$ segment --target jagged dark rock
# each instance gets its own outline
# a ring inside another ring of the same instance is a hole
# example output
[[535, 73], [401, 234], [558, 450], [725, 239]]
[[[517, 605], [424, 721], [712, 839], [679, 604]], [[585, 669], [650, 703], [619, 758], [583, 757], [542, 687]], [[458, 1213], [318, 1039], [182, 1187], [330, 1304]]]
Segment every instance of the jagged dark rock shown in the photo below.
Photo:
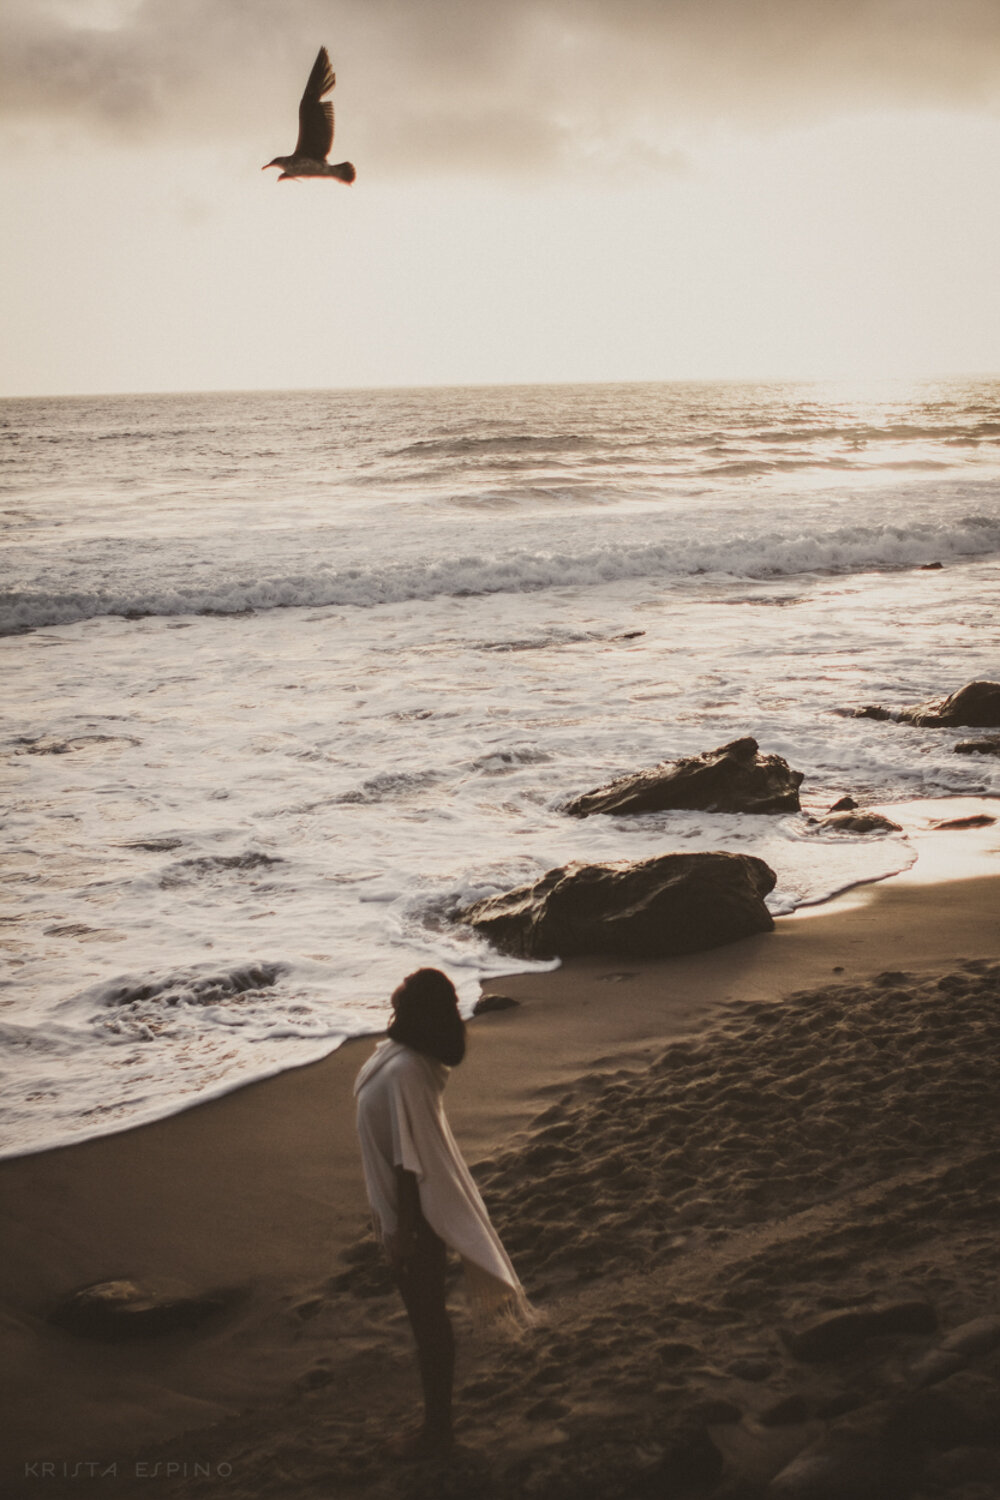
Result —
[[77, 1335], [111, 1341], [151, 1338], [180, 1329], [191, 1329], [222, 1310], [234, 1300], [236, 1294], [229, 1292], [193, 1294], [171, 1285], [146, 1284], [123, 1278], [90, 1285], [76, 1290], [61, 1300], [50, 1314], [50, 1322]]
[[502, 952], [520, 958], [548, 958], [601, 953], [650, 958], [700, 951], [773, 929], [773, 921], [763, 901], [777, 879], [765, 862], [750, 855], [711, 852], [663, 855], [634, 863], [572, 864], [549, 871], [535, 883], [476, 903], [460, 914], [458, 920], [476, 930]]
[[696, 756], [663, 762], [652, 768], [627, 775], [572, 799], [563, 810], [579, 818], [597, 813], [630, 814], [669, 810], [695, 810], [771, 814], [800, 810], [799, 790], [804, 774], [791, 769], [780, 755], [760, 755], [757, 741], [749, 736]]
[[874, 705], [855, 710], [853, 716], [877, 719], [888, 719], [920, 727], [966, 727], [989, 728], [1000, 727], [1000, 683], [978, 680], [965, 685], [954, 693], [942, 699], [928, 701], [893, 711]]

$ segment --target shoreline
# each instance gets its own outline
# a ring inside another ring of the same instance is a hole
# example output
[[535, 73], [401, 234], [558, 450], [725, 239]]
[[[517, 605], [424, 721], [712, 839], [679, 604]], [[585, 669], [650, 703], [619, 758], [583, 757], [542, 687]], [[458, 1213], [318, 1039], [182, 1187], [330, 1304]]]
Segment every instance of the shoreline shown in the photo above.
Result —
[[[8, 1330], [2, 1375], [7, 1420], [0, 1473], [16, 1480], [20, 1465], [39, 1460], [94, 1460], [173, 1444], [172, 1451], [225, 1453], [244, 1411], [263, 1411], [265, 1424], [280, 1426], [290, 1395], [328, 1403], [342, 1371], [357, 1368], [362, 1389], [389, 1359], [389, 1398], [412, 1402], [416, 1390], [401, 1316], [377, 1299], [347, 1316], [340, 1336], [334, 1314], [343, 1256], [365, 1235], [367, 1216], [353, 1126], [352, 1077], [373, 1043], [370, 1037], [350, 1040], [323, 1059], [243, 1087], [152, 1124], [0, 1163], [5, 1190], [2, 1230], [8, 1274], [4, 1316]], [[972, 960], [1000, 958], [1000, 874], [941, 879], [946, 844], [961, 851], [963, 834], [934, 835], [942, 861], [935, 879], [930, 866], [851, 891], [828, 905], [777, 919], [775, 932], [691, 957], [630, 965], [602, 959], [572, 960], [554, 972], [514, 975], [484, 986], [522, 1002], [517, 1009], [481, 1016], [470, 1032], [469, 1057], [449, 1083], [448, 1116], [470, 1164], [529, 1145], [547, 1111], [559, 1118], [574, 1100], [620, 1077], [643, 1076], [669, 1042], [710, 1032], [725, 1019], [830, 983], [864, 988], [879, 971], [899, 970], [914, 981]], [[55, 1300], [77, 1286], [125, 1276], [205, 1290], [223, 1287], [239, 1293], [230, 1310], [201, 1329], [118, 1346], [82, 1339], [50, 1327], [45, 1316]], [[253, 1495], [257, 1481], [248, 1473], [218, 1492]], [[996, 829], [987, 837], [983, 868], [995, 868]]]
[[[902, 821], [901, 831], [914, 847], [913, 863], [887, 874], [860, 879], [815, 900], [805, 900], [797, 907], [774, 918], [779, 922], [840, 911], [863, 905], [872, 886], [902, 882], [933, 883], [973, 877], [1000, 867], [1000, 796], [980, 792], [868, 805], [868, 810]], [[93, 1136], [76, 1135], [5, 1152], [0, 1148], [0, 1163], [66, 1149], [164, 1122], [193, 1109], [221, 1100], [236, 1092], [312, 1066], [353, 1043], [368, 1041], [382, 1033], [375, 1029], [348, 1035], [331, 1050], [305, 1061], [280, 1065], [253, 1077], [240, 1077], [216, 1085], [184, 1103], [167, 1104], [146, 1115], [125, 1119]], [[949, 834], [936, 829], [937, 822], [949, 818], [977, 818], [995, 818], [995, 827], [964, 828]], [[501, 974], [481, 979], [481, 992], [495, 992], [515, 977]]]

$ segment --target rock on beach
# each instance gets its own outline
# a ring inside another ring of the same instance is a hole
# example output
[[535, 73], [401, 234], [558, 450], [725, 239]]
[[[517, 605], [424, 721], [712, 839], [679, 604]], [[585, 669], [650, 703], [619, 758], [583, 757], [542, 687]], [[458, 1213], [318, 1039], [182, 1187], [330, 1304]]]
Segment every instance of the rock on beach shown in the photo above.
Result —
[[800, 810], [799, 791], [804, 773], [792, 770], [784, 759], [776, 755], [760, 755], [757, 740], [747, 736], [697, 756], [662, 762], [652, 768], [632, 773], [572, 799], [563, 809], [572, 816], [585, 817], [596, 813], [631, 814], [669, 810], [695, 810], [773, 814]]
[[785, 1333], [785, 1341], [790, 1351], [798, 1360], [811, 1361], [833, 1359], [850, 1352], [870, 1338], [888, 1334], [925, 1334], [933, 1331], [936, 1325], [935, 1311], [926, 1301], [911, 1299], [874, 1307], [841, 1309], [817, 1319], [803, 1328]]
[[867, 809], [845, 810], [832, 810], [816, 821], [815, 826], [822, 830], [855, 834], [901, 832], [901, 825], [882, 814]]
[[549, 958], [600, 953], [649, 958], [697, 952], [773, 929], [773, 921], [763, 899], [775, 887], [776, 875], [762, 859], [742, 854], [713, 852], [688, 854], [672, 853], [641, 861], [592, 864], [578, 862], [551, 870], [536, 882], [476, 903], [461, 913], [458, 920], [476, 930], [502, 952], [521, 958]]
[[115, 1342], [152, 1338], [181, 1329], [191, 1329], [225, 1309], [234, 1299], [234, 1292], [195, 1293], [174, 1283], [142, 1282], [121, 1278], [80, 1288], [62, 1298], [50, 1315], [51, 1323], [79, 1336]]
[[967, 684], [945, 698], [932, 700], [893, 711], [878, 705], [871, 705], [855, 710], [854, 716], [893, 721], [920, 727], [962, 727], [993, 728], [1000, 727], [1000, 683], [978, 680]]

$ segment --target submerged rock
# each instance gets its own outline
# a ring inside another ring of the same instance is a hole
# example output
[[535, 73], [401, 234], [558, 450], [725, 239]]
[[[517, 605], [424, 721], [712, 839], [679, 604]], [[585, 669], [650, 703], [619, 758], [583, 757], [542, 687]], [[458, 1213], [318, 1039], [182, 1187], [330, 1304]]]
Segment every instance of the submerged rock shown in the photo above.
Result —
[[633, 863], [573, 864], [551, 870], [533, 884], [476, 903], [458, 916], [460, 921], [476, 930], [502, 952], [520, 958], [546, 958], [603, 953], [652, 958], [700, 951], [773, 929], [773, 920], [763, 901], [777, 881], [773, 870], [757, 857], [739, 854], [714, 852], [664, 855]]
[[113, 1341], [149, 1338], [180, 1329], [190, 1329], [222, 1310], [233, 1300], [234, 1294], [220, 1292], [192, 1294], [173, 1285], [140, 1283], [127, 1279], [116, 1279], [78, 1289], [64, 1298], [51, 1313], [50, 1321], [74, 1334]]
[[1000, 683], [978, 680], [967, 684], [949, 696], [939, 700], [931, 700], [892, 712], [880, 706], [868, 706], [854, 711], [854, 716], [878, 719], [888, 719], [920, 727], [1000, 727]]
[[576, 817], [600, 813], [638, 813], [668, 810], [696, 810], [769, 814], [800, 810], [799, 790], [804, 774], [791, 769], [780, 755], [760, 755], [757, 741], [749, 736], [696, 756], [661, 763], [652, 768], [627, 775], [575, 798], [563, 810]]
[[962, 741], [954, 747], [955, 753], [967, 755], [987, 755], [1000, 756], [1000, 738], [995, 738], [975, 741]]
[[879, 832], [901, 832], [901, 826], [882, 814], [864, 809], [835, 811], [834, 809], [815, 822], [815, 826], [825, 830], [858, 834], [865, 834]]

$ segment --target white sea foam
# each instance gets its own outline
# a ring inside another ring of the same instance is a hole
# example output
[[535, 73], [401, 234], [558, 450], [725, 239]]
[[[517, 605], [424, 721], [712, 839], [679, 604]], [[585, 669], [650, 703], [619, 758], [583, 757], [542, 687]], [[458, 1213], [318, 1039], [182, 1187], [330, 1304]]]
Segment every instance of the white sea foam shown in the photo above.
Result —
[[[389, 603], [422, 602], [437, 597], [530, 592], [561, 587], [586, 587], [618, 581], [668, 581], [692, 577], [766, 579], [810, 573], [847, 573], [918, 566], [992, 555], [1000, 551], [1000, 518], [969, 514], [944, 523], [841, 526], [813, 533], [748, 530], [719, 536], [704, 535], [713, 528], [695, 521], [685, 535], [672, 516], [645, 523], [659, 537], [638, 543], [624, 539], [635, 528], [633, 519], [604, 527], [601, 544], [570, 550], [459, 551], [465, 537], [435, 535], [446, 555], [402, 561], [367, 560], [346, 568], [324, 559], [334, 548], [330, 537], [318, 534], [312, 554], [299, 557], [293, 574], [274, 567], [275, 538], [264, 555], [256, 555], [235, 535], [224, 552], [193, 560], [173, 549], [146, 556], [139, 550], [101, 548], [93, 558], [84, 544], [74, 550], [71, 573], [60, 581], [46, 559], [8, 553], [8, 561], [28, 574], [21, 588], [0, 594], [0, 634], [108, 615], [138, 618], [149, 615], [234, 614], [257, 609], [347, 606], [368, 608]], [[306, 553], [302, 534], [294, 538], [293, 551]]]
[[[763, 856], [779, 874], [771, 907], [780, 912], [907, 867], [914, 851], [906, 836], [822, 836], [806, 819], [847, 791], [862, 801], [1000, 791], [1000, 763], [953, 753], [958, 734], [848, 718], [838, 711], [867, 702], [910, 703], [999, 672], [1000, 514], [995, 467], [997, 390], [983, 385], [878, 408], [745, 388], [345, 394], [6, 405], [21, 439], [5, 468], [7, 628], [5, 686], [8, 728], [0, 753], [5, 794], [6, 904], [0, 939], [12, 961], [0, 989], [7, 1151], [24, 1151], [145, 1120], [330, 1050], [346, 1035], [379, 1028], [398, 977], [421, 962], [446, 966], [469, 1006], [481, 979], [511, 965], [453, 922], [457, 907], [573, 859], [638, 858], [675, 848], [730, 848]], [[571, 820], [559, 811], [567, 798], [624, 771], [750, 734], [804, 772], [804, 816], [740, 819], [687, 814]], [[721, 463], [760, 463], [777, 461], [753, 483], [708, 473]], [[340, 402], [339, 446], [331, 446], [329, 403]]]

